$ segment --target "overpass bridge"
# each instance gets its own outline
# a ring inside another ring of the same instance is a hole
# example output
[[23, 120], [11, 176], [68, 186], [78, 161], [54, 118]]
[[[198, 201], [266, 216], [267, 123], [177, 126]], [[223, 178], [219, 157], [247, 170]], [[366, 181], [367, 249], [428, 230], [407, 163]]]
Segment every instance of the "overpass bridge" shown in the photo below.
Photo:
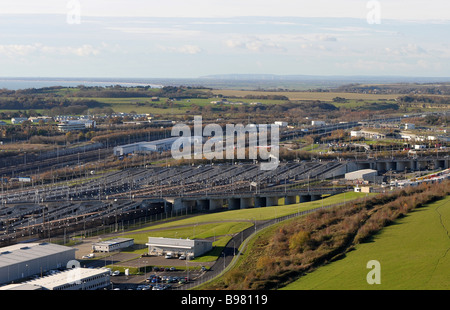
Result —
[[315, 188], [308, 190], [298, 190], [294, 189], [284, 190], [278, 190], [255, 192], [228, 193], [224, 194], [214, 194], [190, 196], [178, 197], [168, 197], [164, 199], [166, 206], [166, 212], [192, 211], [196, 210], [199, 211], [228, 209], [229, 210], [275, 206], [280, 205], [280, 199], [284, 199], [284, 205], [306, 202], [318, 200], [327, 195], [333, 195], [344, 192], [344, 188]]
[[324, 179], [330, 179], [344, 176], [347, 173], [364, 169], [370, 169], [377, 170], [380, 175], [390, 171], [395, 172], [405, 172], [405, 170], [410, 172], [415, 171], [438, 170], [442, 170], [450, 168], [450, 156], [433, 157], [427, 156], [429, 157], [420, 157], [414, 158], [406, 157], [394, 158], [396, 157], [376, 159], [372, 158], [370, 159], [366, 159], [344, 160], [340, 161], [341, 165], [330, 165], [330, 168], [322, 173], [320, 177]]

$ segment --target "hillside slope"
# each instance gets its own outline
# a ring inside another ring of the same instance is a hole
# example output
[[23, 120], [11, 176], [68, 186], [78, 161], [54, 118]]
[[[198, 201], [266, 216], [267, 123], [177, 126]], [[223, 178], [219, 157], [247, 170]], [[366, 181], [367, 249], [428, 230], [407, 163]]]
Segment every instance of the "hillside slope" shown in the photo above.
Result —
[[[357, 290], [373, 289], [408, 290], [450, 290], [450, 196], [443, 199], [414, 210], [403, 218], [397, 220], [394, 225], [386, 227], [369, 242], [356, 245], [354, 251], [347, 253], [345, 258], [321, 267], [311, 273], [304, 276], [284, 288], [288, 290], [320, 290], [337, 289], [344, 290], [348, 289]], [[370, 260], [376, 260], [380, 262], [381, 284], [367, 284], [366, 277], [371, 270], [365, 267]]]

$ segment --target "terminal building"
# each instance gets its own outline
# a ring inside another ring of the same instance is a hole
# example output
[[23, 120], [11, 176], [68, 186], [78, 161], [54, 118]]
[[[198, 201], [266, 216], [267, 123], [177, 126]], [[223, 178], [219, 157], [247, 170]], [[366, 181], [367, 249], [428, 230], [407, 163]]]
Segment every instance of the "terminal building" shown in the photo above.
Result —
[[0, 248], [0, 284], [4, 284], [23, 279], [36, 275], [40, 275], [48, 271], [57, 269], [66, 268], [68, 262], [75, 259], [75, 253], [76, 249], [69, 247], [48, 243], [28, 243], [26, 244], [17, 244]]
[[[113, 152], [115, 156], [122, 156], [134, 153], [145, 152], [157, 152], [161, 153], [162, 152], [171, 150], [173, 143], [179, 139], [183, 139], [183, 137], [173, 137], [169, 138], [147, 142], [143, 142], [135, 143], [114, 147]], [[186, 144], [203, 143], [203, 137], [187, 137]]]
[[110, 252], [115, 251], [129, 247], [133, 245], [134, 245], [134, 239], [130, 238], [114, 238], [116, 239], [112, 239], [104, 241], [97, 242], [92, 244], [92, 250], [95, 252]]
[[173, 238], [153, 237], [149, 237], [147, 245], [148, 247], [148, 253], [151, 255], [162, 255], [170, 252], [171, 253], [176, 256], [183, 255], [187, 257], [196, 257], [204, 254], [209, 251], [213, 248], [212, 244], [213, 242], [209, 240], [195, 239], [179, 239]]
[[69, 269], [47, 276], [28, 281], [23, 283], [11, 284], [0, 287], [0, 290], [95, 290], [107, 288], [111, 285], [110, 278], [110, 270], [103, 268], [94, 269], [90, 268], [78, 268]]

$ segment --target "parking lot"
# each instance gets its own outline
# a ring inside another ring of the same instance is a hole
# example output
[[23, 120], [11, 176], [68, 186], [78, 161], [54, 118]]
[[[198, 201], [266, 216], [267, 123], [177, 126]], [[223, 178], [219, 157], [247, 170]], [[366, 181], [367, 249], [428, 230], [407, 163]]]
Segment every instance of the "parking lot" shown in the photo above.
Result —
[[95, 257], [88, 259], [82, 257], [90, 254], [92, 249], [92, 243], [98, 241], [98, 238], [85, 238], [78, 244], [73, 247], [77, 249], [76, 254], [76, 259], [80, 261], [82, 267], [90, 268], [98, 268], [107, 266], [114, 271], [118, 269], [129, 268], [140, 268], [145, 266], [149, 266], [143, 274], [135, 275], [126, 275], [122, 272], [118, 275], [111, 275], [111, 281], [113, 284], [113, 288], [120, 289], [141, 289], [145, 290], [174, 289], [178, 288], [187, 281], [192, 282], [205, 273], [208, 268], [214, 263], [204, 263], [194, 262], [187, 260], [180, 260], [176, 258], [167, 259], [162, 256], [147, 256], [141, 257], [141, 255], [134, 253], [121, 252], [107, 253], [95, 253]]

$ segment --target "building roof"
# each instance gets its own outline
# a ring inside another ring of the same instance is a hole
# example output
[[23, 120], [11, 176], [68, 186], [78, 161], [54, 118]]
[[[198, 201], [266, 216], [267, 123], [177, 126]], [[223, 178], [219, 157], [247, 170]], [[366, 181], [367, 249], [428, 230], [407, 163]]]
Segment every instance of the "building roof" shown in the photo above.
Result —
[[99, 269], [91, 268], [75, 268], [71, 269], [68, 269], [54, 274], [29, 281], [24, 283], [30, 285], [34, 285], [42, 287], [51, 290], [56, 287], [90, 277], [103, 274], [109, 274], [111, 270], [104, 268], [97, 268]]
[[182, 248], [192, 248], [195, 244], [195, 242], [200, 242], [211, 243], [214, 241], [202, 239], [185, 239], [175, 238], [153, 237], [148, 237], [148, 243], [146, 243], [146, 245], [151, 246], [161, 246], [165, 247]]
[[345, 178], [348, 179], [358, 179], [363, 178], [363, 176], [370, 174], [378, 174], [378, 172], [377, 170], [369, 169], [363, 169], [355, 171], [346, 173], [345, 174]]
[[11, 284], [5, 285], [0, 287], [0, 290], [42, 290], [42, 287], [36, 285], [24, 283], [17, 283], [15, 284]]
[[202, 141], [204, 140], [204, 138], [200, 136], [185, 137], [175, 136], [177, 137], [173, 137], [157, 140], [145, 142], [140, 142], [128, 144], [117, 146], [117, 148], [121, 148], [134, 147], [138, 146], [139, 147], [146, 147], [150, 146], [171, 144], [176, 141], [180, 139], [186, 139], [187, 142]]
[[103, 241], [98, 241], [100, 242], [93, 243], [93, 245], [109, 245], [121, 243], [130, 241], [134, 241], [134, 239], [132, 238], [116, 238], [112, 239]]
[[70, 251], [76, 252], [74, 248], [64, 246], [50, 243], [28, 243], [26, 244], [17, 244], [5, 247], [0, 248], [0, 268], [2, 267], [11, 265], [39, 258], [44, 257], [63, 252]]

